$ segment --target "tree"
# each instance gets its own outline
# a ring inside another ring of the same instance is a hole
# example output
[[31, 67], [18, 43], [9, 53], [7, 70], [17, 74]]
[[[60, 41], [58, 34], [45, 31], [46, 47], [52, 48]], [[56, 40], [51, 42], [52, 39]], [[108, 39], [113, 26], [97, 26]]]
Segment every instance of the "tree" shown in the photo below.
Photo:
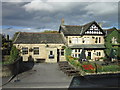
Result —
[[12, 46], [12, 42], [13, 41], [9, 40], [9, 35], [7, 35], [7, 38], [5, 34], [1, 34], [2, 40], [2, 55], [9, 55], [10, 53], [10, 51]]
[[[117, 55], [117, 58], [120, 58], [119, 52], [120, 48], [119, 46], [120, 42], [119, 38], [120, 34], [120, 32], [116, 29], [113, 31], [105, 37], [105, 48], [106, 46], [105, 52], [107, 56], [108, 57], [109, 57], [112, 50], [112, 49], [117, 51], [116, 52], [115, 54]], [[114, 38], [116, 43], [114, 43], [114, 39], [113, 41]]]
[[10, 56], [9, 61], [12, 62], [16, 60], [18, 58], [19, 54], [19, 50], [14, 46], [12, 46], [12, 48], [10, 52]]

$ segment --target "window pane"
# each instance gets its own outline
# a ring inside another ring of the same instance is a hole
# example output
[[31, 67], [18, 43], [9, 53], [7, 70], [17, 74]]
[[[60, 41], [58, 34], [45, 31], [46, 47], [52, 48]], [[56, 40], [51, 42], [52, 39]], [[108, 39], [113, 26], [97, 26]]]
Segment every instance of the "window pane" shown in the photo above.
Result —
[[39, 55], [39, 47], [34, 47], [34, 55]]
[[64, 55], [64, 49], [61, 49], [61, 55]]
[[101, 43], [101, 38], [99, 36], [99, 43]]
[[77, 49], [75, 49], [75, 52], [77, 52]]
[[96, 37], [95, 43], [99, 42], [98, 41], [98, 37]]
[[50, 51], [50, 55], [53, 55], [53, 51]]
[[22, 54], [25, 55], [23, 54], [28, 54], [28, 48], [27, 47], [23, 47], [22, 50]]

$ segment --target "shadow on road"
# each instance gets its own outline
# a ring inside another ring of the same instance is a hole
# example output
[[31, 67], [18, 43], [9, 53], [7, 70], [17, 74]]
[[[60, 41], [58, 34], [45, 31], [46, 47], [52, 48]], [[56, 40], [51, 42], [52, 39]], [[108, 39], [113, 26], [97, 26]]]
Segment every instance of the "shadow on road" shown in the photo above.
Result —
[[116, 88], [120, 87], [120, 74], [116, 74], [108, 75], [110, 74], [106, 75], [91, 75], [81, 76], [77, 76], [73, 77], [71, 82], [69, 88], [97, 88], [95, 87], [99, 88], [97, 87], [102, 88], [100, 87], [104, 88], [102, 87], [109, 88]]

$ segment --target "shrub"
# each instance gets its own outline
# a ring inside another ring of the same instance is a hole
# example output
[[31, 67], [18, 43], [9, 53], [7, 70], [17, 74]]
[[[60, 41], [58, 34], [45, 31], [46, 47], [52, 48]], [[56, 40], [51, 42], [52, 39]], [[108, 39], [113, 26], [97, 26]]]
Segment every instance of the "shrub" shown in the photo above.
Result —
[[120, 71], [120, 67], [117, 65], [109, 65], [105, 66], [102, 66], [102, 71], [105, 72], [116, 71]]
[[69, 57], [71, 57], [71, 55], [72, 49], [71, 49], [67, 47], [66, 49], [65, 47], [65, 52], [66, 60], [69, 61]]
[[12, 63], [18, 58], [19, 54], [19, 53], [18, 49], [14, 46], [13, 46], [10, 52], [10, 57], [9, 55], [8, 61], [7, 59], [4, 63], [3, 61], [3, 64], [8, 64]]
[[90, 56], [87, 56], [87, 60], [90, 60]]

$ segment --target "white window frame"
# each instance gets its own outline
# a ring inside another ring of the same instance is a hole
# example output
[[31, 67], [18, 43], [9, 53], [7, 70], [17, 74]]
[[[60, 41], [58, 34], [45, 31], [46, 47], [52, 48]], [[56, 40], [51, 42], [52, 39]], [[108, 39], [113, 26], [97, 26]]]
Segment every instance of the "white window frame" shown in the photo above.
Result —
[[[39, 55], [40, 53], [39, 47], [33, 47], [33, 54], [35, 55]], [[36, 48], [37, 48], [37, 49], [36, 50]], [[39, 53], [36, 53], [37, 52]]]
[[[28, 47], [22, 47], [22, 55], [24, 55], [28, 54]], [[23, 49], [24, 49], [24, 50], [23, 51]]]

